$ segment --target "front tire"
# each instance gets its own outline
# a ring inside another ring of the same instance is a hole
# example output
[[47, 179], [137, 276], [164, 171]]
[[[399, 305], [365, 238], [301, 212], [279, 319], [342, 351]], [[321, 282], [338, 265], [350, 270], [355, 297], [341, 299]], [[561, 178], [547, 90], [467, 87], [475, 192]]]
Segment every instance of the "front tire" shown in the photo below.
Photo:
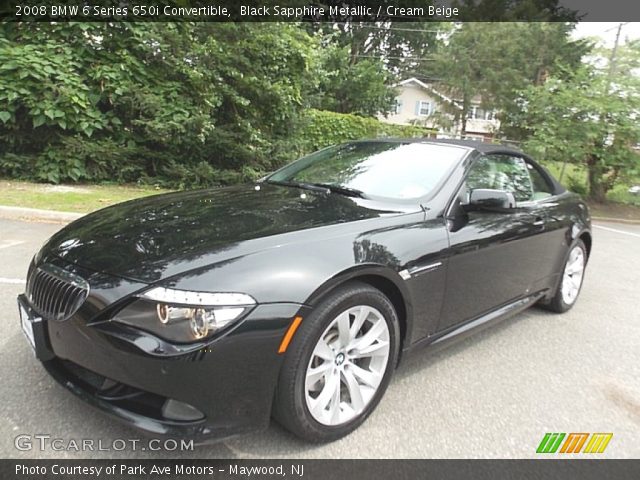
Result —
[[587, 259], [587, 252], [586, 247], [583, 241], [578, 239], [571, 247], [567, 256], [560, 281], [553, 297], [547, 305], [545, 305], [547, 309], [557, 313], [563, 313], [572, 308], [577, 300], [582, 286]]
[[329, 294], [302, 323], [289, 347], [281, 369], [274, 406], [274, 415], [280, 424], [301, 438], [313, 442], [329, 442], [345, 436], [362, 424], [378, 404], [388, 385], [397, 361], [399, 349], [399, 321], [393, 305], [382, 292], [364, 283], [352, 282]]

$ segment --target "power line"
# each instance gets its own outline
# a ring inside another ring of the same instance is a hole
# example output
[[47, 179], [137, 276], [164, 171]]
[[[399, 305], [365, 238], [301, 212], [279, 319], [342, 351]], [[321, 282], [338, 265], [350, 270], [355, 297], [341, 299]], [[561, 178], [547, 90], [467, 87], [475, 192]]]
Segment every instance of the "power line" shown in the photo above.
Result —
[[[364, 28], [380, 30], [393, 31], [411, 32], [426, 33], [443, 33], [445, 30], [423, 29], [416, 29], [402, 28], [388, 27], [390, 28], [374, 25], [358, 25], [360, 28]], [[348, 22], [335, 22], [333, 23], [344, 25], [351, 24]]]
[[433, 61], [434, 59], [432, 56], [431, 58], [425, 57], [419, 57], [399, 56], [395, 56], [375, 55], [354, 55], [355, 57], [360, 58], [386, 59], [410, 60], [419, 61]]
[[390, 27], [388, 28], [371, 25], [361, 25], [361, 27], [365, 28], [381, 30], [396, 31], [408, 32], [431, 33], [441, 33], [445, 31], [441, 30], [419, 29], [396, 28]]
[[620, 29], [621, 27], [626, 25], [630, 23], [631, 22], [623, 22], [625, 23], [620, 23], [619, 25], [612, 27], [603, 31], [602, 33], [605, 33], [616, 29]]

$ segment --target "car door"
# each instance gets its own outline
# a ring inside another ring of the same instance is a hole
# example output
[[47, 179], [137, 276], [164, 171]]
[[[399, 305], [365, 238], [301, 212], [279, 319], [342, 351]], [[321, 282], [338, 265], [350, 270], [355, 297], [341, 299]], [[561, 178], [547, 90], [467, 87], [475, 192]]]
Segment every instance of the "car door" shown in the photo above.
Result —
[[540, 234], [536, 237], [535, 250], [537, 261], [537, 276], [530, 288], [534, 291], [555, 286], [555, 279], [564, 262], [564, 258], [569, 246], [567, 242], [568, 234], [572, 226], [572, 221], [566, 205], [559, 201], [555, 193], [555, 188], [547, 177], [542, 168], [527, 160], [526, 165], [531, 181], [532, 196], [529, 200], [519, 202], [518, 207], [528, 212], [533, 217], [540, 227]]
[[[447, 271], [446, 290], [438, 331], [446, 330], [461, 322], [472, 319], [510, 302], [531, 292], [541, 273], [540, 255], [544, 255], [544, 242], [545, 218], [537, 205], [531, 204], [534, 194], [531, 179], [525, 159], [516, 155], [493, 154], [480, 156], [472, 165], [458, 194], [447, 214], [450, 248]], [[470, 191], [478, 188], [501, 190], [513, 193], [518, 203], [516, 208], [505, 211], [476, 210], [468, 211], [465, 207]]]

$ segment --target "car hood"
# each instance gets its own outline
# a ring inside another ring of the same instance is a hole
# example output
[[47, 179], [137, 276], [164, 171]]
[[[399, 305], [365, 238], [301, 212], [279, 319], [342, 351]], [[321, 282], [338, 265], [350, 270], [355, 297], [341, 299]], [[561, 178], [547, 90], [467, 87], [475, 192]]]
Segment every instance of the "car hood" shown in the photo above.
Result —
[[56, 256], [84, 268], [150, 283], [191, 270], [302, 239], [300, 235], [291, 237], [293, 232], [394, 214], [394, 209], [361, 199], [346, 197], [338, 194], [310, 191], [262, 183], [258, 185], [247, 185], [158, 195], [119, 204], [90, 214], [72, 223], [53, 236], [43, 248], [43, 254]]

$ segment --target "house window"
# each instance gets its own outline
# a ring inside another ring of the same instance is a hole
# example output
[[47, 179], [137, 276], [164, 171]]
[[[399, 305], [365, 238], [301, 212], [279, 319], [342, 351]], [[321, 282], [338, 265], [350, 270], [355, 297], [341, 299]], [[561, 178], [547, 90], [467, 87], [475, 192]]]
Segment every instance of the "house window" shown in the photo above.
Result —
[[429, 116], [432, 112], [432, 105], [430, 101], [418, 101], [416, 107], [418, 117], [419, 116]]
[[495, 120], [495, 111], [491, 110], [487, 110], [483, 109], [478, 106], [472, 106], [469, 110], [467, 114], [467, 119], [482, 120]]
[[401, 113], [403, 104], [401, 99], [400, 98], [396, 98], [395, 100], [394, 109], [394, 114], [399, 114]]

